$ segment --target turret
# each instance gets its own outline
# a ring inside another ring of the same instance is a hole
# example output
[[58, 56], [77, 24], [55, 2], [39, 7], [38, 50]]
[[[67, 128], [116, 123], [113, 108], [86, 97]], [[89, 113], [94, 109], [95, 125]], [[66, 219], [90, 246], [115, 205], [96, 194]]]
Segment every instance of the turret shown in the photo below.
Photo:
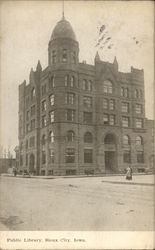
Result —
[[55, 67], [66, 64], [71, 64], [76, 65], [79, 61], [79, 45], [76, 39], [75, 33], [74, 32], [69, 22], [63, 17], [56, 25], [52, 33], [51, 38], [49, 42], [48, 51], [48, 58], [49, 66], [55, 66]]

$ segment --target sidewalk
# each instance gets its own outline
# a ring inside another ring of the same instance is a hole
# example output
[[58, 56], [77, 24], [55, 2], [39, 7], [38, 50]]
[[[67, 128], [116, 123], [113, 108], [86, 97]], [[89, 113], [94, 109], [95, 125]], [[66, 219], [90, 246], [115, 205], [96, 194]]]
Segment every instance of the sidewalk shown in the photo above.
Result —
[[151, 186], [155, 185], [155, 176], [153, 175], [133, 175], [133, 176], [132, 180], [126, 180], [125, 174], [124, 176], [119, 176], [107, 177], [103, 178], [102, 182], [104, 182], [116, 184], [120, 184], [135, 185], [142, 185]]
[[150, 174], [133, 174], [133, 176], [132, 180], [126, 180], [126, 179], [125, 175], [97, 175], [89, 175], [91, 176], [84, 175], [66, 176], [28, 176], [17, 175], [16, 177], [10, 174], [3, 174], [2, 176], [18, 178], [25, 178], [40, 179], [44, 179], [48, 180], [53, 179], [59, 179], [68, 178], [72, 179], [79, 178], [97, 178], [104, 182], [115, 184], [121, 184], [136, 185], [140, 185], [153, 186], [155, 183], [155, 176]]

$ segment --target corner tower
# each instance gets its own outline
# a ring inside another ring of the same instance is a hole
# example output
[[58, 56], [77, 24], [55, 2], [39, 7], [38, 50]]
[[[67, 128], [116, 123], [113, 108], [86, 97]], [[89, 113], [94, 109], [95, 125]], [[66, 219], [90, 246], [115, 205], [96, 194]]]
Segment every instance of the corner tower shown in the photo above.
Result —
[[77, 65], [79, 61], [79, 45], [76, 38], [75, 34], [71, 26], [71, 25], [63, 16], [61, 20], [57, 23], [53, 31], [49, 42], [48, 49], [48, 65], [54, 67], [59, 68], [63, 65]]

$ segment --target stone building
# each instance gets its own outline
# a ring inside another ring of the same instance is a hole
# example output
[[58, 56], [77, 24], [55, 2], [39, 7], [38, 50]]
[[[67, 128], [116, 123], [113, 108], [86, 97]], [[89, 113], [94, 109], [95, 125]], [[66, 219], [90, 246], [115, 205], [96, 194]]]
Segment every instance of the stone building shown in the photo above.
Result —
[[131, 72], [125, 73], [119, 71], [116, 56], [113, 63], [101, 61], [98, 52], [94, 60], [94, 65], [90, 65], [85, 62], [79, 63], [79, 45], [74, 32], [69, 22], [63, 17], [56, 25], [51, 36], [48, 47], [48, 66], [43, 70], [39, 61], [35, 71], [31, 68], [28, 85], [25, 80], [19, 87], [19, 171], [27, 170], [38, 175], [64, 175], [87, 174], [118, 173], [123, 172], [128, 165], [132, 165], [134, 171], [144, 171], [148, 164], [147, 143], [147, 133], [145, 113], [144, 82], [144, 71], [131, 67]]

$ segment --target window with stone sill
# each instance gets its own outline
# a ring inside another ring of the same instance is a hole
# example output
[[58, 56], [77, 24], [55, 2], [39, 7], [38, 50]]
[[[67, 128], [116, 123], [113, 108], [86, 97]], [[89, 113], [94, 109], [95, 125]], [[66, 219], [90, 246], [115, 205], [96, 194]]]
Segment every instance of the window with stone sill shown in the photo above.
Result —
[[84, 149], [84, 163], [93, 163], [93, 149]]
[[84, 107], [89, 108], [93, 107], [92, 106], [92, 97], [86, 96], [84, 96], [83, 99], [83, 103]]
[[75, 139], [75, 135], [74, 131], [71, 130], [67, 132], [67, 136], [66, 139], [67, 137], [67, 142], [73, 142]]
[[67, 109], [66, 112], [66, 120], [69, 121], [74, 121], [75, 119], [75, 110]]
[[128, 135], [124, 135], [123, 138], [123, 144], [125, 145], [129, 145], [130, 143], [130, 139]]
[[127, 150], [125, 151], [124, 151], [123, 155], [123, 159], [124, 163], [131, 163], [131, 152]]
[[129, 127], [129, 117], [122, 117], [122, 126], [125, 127]]
[[136, 121], [136, 128], [143, 128], [143, 120], [139, 118], [137, 118]]
[[45, 99], [43, 102], [42, 100], [42, 111], [46, 111], [47, 108], [46, 101]]
[[54, 163], [54, 149], [49, 149], [49, 151], [50, 163]]
[[136, 136], [136, 145], [139, 146], [143, 144], [143, 140], [141, 136]]
[[66, 93], [65, 99], [65, 103], [68, 104], [69, 104], [73, 105], [75, 102], [75, 94], [73, 93]]
[[75, 149], [73, 148], [67, 148], [65, 154], [65, 162], [68, 163], [74, 163], [75, 161]]
[[49, 134], [49, 140], [52, 144], [54, 141], [54, 135], [53, 131], [50, 131]]
[[93, 137], [91, 132], [86, 132], [84, 135], [84, 142], [87, 143], [92, 143], [93, 141]]
[[51, 94], [49, 97], [49, 101], [51, 106], [55, 105], [54, 104], [55, 98], [54, 99], [54, 94]]

